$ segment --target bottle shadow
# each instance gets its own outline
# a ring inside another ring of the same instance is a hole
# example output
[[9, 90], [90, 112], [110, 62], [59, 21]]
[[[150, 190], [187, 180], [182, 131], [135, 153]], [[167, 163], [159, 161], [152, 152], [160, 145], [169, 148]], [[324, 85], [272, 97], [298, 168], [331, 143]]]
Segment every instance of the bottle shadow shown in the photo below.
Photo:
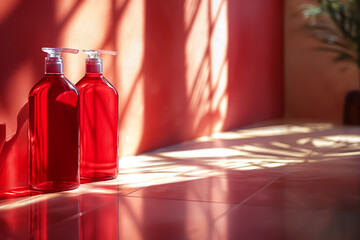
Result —
[[0, 199], [16, 197], [27, 195], [29, 194], [27, 183], [28, 171], [28, 126], [28, 103], [26, 102], [20, 110], [17, 116], [17, 126], [15, 134], [8, 139], [6, 139], [6, 124], [0, 124], [0, 178], [1, 179], [0, 186]]

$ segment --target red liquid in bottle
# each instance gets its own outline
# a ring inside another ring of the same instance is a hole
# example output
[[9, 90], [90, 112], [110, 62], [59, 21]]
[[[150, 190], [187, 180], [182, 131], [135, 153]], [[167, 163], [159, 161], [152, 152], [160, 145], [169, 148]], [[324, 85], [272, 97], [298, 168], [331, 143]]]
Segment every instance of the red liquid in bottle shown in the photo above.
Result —
[[118, 174], [118, 94], [115, 88], [103, 77], [101, 73], [87, 73], [76, 85], [79, 91], [80, 97], [80, 162], [81, 160], [80, 171], [81, 179], [86, 182], [112, 179], [116, 178]]
[[63, 74], [46, 74], [44, 78], [34, 86], [29, 95], [29, 124], [30, 146], [30, 166], [29, 181], [31, 188], [47, 192], [76, 189], [80, 185], [79, 170], [79, 103], [78, 92], [74, 86], [65, 78]]

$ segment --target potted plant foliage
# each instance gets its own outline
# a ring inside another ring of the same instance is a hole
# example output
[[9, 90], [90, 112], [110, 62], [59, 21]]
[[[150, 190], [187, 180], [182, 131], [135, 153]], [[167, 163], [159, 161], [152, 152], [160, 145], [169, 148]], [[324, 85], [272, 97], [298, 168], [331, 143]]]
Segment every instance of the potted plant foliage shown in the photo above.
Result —
[[[302, 15], [307, 19], [306, 28], [319, 40], [324, 44], [323, 46], [318, 48], [318, 50], [329, 51], [336, 53], [335, 61], [350, 61], [357, 65], [359, 70], [360, 68], [360, 0], [315, 0], [318, 1], [311, 4], [305, 4], [301, 5]], [[348, 92], [345, 100], [344, 113], [344, 124], [355, 124], [360, 125], [360, 88]]]

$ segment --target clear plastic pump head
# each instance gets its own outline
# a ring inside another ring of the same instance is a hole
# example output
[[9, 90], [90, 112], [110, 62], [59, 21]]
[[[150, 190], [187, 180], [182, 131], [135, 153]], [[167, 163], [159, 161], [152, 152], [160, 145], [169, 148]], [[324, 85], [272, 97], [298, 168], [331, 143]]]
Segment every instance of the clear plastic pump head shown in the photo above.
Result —
[[61, 53], [64, 52], [69, 53], [76, 54], [80, 51], [76, 49], [66, 48], [53, 48], [43, 47], [42, 50], [43, 51], [47, 53], [47, 57], [45, 59], [45, 74], [62, 74], [64, 73], [63, 68], [63, 58], [61, 58]]
[[88, 58], [86, 60], [86, 73], [102, 73], [103, 71], [103, 67], [102, 60], [100, 57], [101, 54], [116, 55], [117, 55], [117, 52], [116, 51], [104, 50], [84, 50], [82, 51], [86, 54], [88, 54]]

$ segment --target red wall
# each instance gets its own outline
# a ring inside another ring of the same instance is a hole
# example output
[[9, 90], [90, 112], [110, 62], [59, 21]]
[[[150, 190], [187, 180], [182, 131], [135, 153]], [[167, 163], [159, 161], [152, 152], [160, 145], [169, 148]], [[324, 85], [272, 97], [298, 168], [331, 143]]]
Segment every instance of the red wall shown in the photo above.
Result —
[[[164, 0], [78, 1], [72, 0], [42, 1], [8, 0], [0, 4], [0, 51], [2, 55], [0, 67], [0, 156], [0, 190], [26, 184], [27, 174], [27, 96], [30, 89], [42, 77], [45, 54], [39, 49], [43, 46], [117, 50], [119, 54], [115, 57], [104, 56], [104, 74], [119, 91], [120, 132], [119, 147], [120, 155], [131, 155], [212, 133], [283, 115], [283, 12], [283, 0]], [[84, 73], [84, 54], [65, 56], [65, 75], [75, 84]]]
[[286, 114], [288, 118], [300, 118], [334, 122], [338, 124], [343, 123], [343, 117], [345, 98], [348, 91], [359, 88], [359, 70], [355, 63], [348, 61], [334, 61], [338, 56], [336, 52], [324, 51], [319, 51], [317, 48], [326, 46], [313, 36], [305, 27], [306, 20], [299, 13], [299, 7], [305, 2], [302, 0], [287, 0], [285, 10], [285, 27], [284, 31], [285, 45], [285, 61], [286, 61], [284, 73], [285, 83]]

